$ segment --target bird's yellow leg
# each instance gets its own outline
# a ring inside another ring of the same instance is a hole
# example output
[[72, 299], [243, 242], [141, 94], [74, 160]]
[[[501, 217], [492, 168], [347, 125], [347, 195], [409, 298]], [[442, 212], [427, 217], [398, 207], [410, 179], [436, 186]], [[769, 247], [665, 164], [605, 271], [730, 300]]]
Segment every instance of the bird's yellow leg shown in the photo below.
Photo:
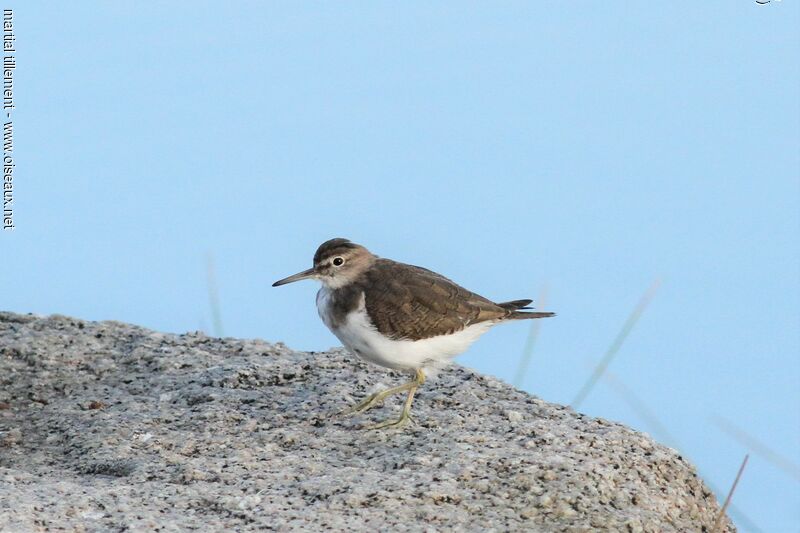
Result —
[[[380, 403], [388, 397], [394, 394], [408, 390], [414, 390], [424, 383], [425, 376], [421, 369], [417, 369], [415, 373], [415, 378], [409, 382], [400, 385], [383, 391], [371, 394], [358, 404], [344, 411], [342, 414], [351, 414], [364, 412], [369, 409]], [[410, 398], [413, 398], [413, 392], [407, 401], [408, 407], [410, 410]]]
[[410, 416], [410, 412], [415, 392], [425, 381], [425, 375], [421, 369], [416, 369], [415, 379], [406, 385], [410, 385], [408, 395], [400, 416], [397, 420], [392, 419], [385, 421], [369, 428], [374, 430], [392, 427], [393, 428], [400, 428], [406, 425], [411, 418]]
[[342, 414], [351, 414], [364, 412], [373, 407], [379, 404], [388, 397], [394, 394], [408, 390], [413, 387], [416, 387], [416, 381], [412, 381], [386, 390], [371, 394], [359, 403], [352, 407], [345, 410]]

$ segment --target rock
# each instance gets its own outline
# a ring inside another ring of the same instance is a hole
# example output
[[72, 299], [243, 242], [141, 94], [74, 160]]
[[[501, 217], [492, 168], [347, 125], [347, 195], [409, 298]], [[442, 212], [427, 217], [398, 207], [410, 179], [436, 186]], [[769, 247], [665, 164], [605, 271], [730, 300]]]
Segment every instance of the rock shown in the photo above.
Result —
[[[717, 501], [684, 458], [641, 433], [543, 401], [493, 379], [454, 365], [419, 390], [412, 413], [416, 422], [402, 430], [363, 431], [358, 428], [398, 415], [401, 397], [361, 415], [340, 418], [336, 413], [365, 395], [377, 383], [395, 384], [405, 377], [367, 364], [340, 349], [322, 353], [299, 352], [259, 340], [217, 339], [198, 333], [179, 335], [164, 334], [117, 322], [91, 322], [60, 316], [43, 317], [0, 312], [0, 512], [0, 531], [137, 531], [154, 529], [219, 531], [275, 529], [332, 530], [589, 531], [710, 531], [719, 510]], [[735, 531], [726, 517], [724, 531]]]

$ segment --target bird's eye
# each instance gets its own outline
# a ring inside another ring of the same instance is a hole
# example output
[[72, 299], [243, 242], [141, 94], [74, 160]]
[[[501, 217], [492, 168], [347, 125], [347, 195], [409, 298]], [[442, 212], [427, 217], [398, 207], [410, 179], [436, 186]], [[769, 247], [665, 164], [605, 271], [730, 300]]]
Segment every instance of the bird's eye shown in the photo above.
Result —
[[332, 264], [337, 267], [343, 265], [345, 261], [342, 257], [337, 257], [333, 259]]

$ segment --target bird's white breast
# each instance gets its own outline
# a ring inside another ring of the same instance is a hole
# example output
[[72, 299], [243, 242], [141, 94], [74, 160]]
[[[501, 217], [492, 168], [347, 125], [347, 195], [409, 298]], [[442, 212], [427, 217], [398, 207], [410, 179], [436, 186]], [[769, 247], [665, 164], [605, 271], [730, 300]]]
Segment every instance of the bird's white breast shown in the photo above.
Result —
[[357, 308], [346, 316], [346, 320], [340, 324], [334, 324], [331, 307], [331, 290], [324, 286], [317, 294], [317, 305], [320, 316], [325, 324], [347, 348], [366, 360], [382, 366], [394, 369], [411, 369], [440, 366], [465, 350], [495, 323], [488, 321], [472, 325], [456, 333], [419, 340], [396, 340], [388, 338], [377, 331], [368, 316], [365, 305], [365, 298], [362, 292]]

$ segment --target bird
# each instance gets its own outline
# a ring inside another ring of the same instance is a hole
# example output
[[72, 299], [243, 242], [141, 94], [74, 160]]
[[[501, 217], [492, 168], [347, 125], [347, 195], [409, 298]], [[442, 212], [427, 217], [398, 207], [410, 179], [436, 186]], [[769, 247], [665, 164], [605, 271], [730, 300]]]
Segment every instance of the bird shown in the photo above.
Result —
[[275, 287], [306, 279], [318, 280], [322, 285], [316, 296], [316, 304], [321, 320], [347, 349], [364, 360], [387, 368], [409, 372], [413, 377], [407, 383], [371, 394], [345, 413], [363, 413], [392, 395], [406, 391], [407, 396], [399, 418], [386, 420], [370, 429], [399, 428], [408, 423], [414, 395], [431, 371], [446, 365], [494, 325], [511, 321], [552, 317], [555, 313], [530, 310], [531, 299], [523, 299], [497, 303], [464, 288], [447, 278], [428, 269], [379, 257], [363, 246], [342, 238], [335, 238], [322, 243], [315, 252], [311, 268], [274, 282]]

